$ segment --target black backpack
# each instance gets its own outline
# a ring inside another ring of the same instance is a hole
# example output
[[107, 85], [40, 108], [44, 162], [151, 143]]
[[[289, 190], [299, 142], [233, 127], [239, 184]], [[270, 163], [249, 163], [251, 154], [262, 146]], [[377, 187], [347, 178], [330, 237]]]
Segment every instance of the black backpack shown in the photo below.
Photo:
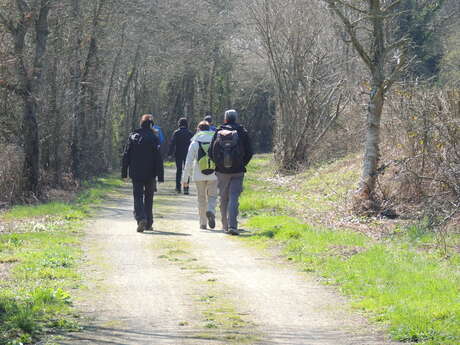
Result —
[[237, 169], [243, 166], [244, 148], [242, 141], [239, 135], [237, 130], [220, 129], [217, 133], [216, 139], [214, 143], [213, 150], [213, 157], [217, 167], [222, 169], [227, 170]]

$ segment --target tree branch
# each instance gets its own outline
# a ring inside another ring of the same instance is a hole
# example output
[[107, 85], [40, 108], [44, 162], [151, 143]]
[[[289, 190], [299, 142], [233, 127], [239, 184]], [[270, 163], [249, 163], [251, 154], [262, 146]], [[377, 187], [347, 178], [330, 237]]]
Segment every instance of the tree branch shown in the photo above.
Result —
[[412, 62], [415, 58], [415, 57], [409, 60], [411, 61], [407, 61], [407, 53], [403, 52], [400, 59], [398, 63], [395, 67], [388, 79], [384, 81], [384, 91], [385, 93], [389, 90], [399, 77], [401, 71]]
[[349, 20], [336, 6], [336, 1], [343, 5], [343, 2], [338, 0], [324, 0], [329, 4], [331, 8], [341, 20], [345, 26], [345, 28], [351, 39], [353, 45], [362, 59], [371, 71], [375, 68], [374, 67], [371, 59], [366, 51], [359, 41], [356, 35], [353, 24]]
[[404, 37], [397, 41], [389, 45], [385, 48], [385, 56], [393, 50], [399, 48], [401, 48], [408, 43], [408, 39], [407, 36], [404, 36]]
[[384, 15], [388, 15], [391, 11], [401, 3], [401, 0], [395, 0], [394, 2], [390, 4], [382, 10], [382, 12]]
[[10, 32], [14, 34], [16, 30], [12, 21], [4, 16], [0, 11], [0, 21]]
[[368, 12], [363, 10], [345, 1], [341, 0], [334, 0], [339, 3], [343, 6], [347, 7], [353, 10], [362, 14], [366, 14], [367, 16]]
[[16, 85], [12, 84], [5, 80], [1, 79], [0, 80], [0, 87], [1, 87], [10, 91], [11, 91], [17, 95], [18, 95], [22, 96], [26, 94], [25, 90], [24, 90]]

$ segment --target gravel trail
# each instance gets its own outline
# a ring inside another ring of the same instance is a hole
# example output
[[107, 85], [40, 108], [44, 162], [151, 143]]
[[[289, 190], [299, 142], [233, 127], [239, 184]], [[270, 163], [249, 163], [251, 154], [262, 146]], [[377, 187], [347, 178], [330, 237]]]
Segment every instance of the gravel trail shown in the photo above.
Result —
[[132, 198], [129, 186], [121, 190], [121, 195], [110, 200], [99, 210], [98, 216], [87, 228], [84, 243], [88, 263], [84, 270], [89, 281], [85, 284], [89, 287], [80, 294], [77, 305], [85, 317], [83, 331], [70, 334], [61, 344], [113, 344], [117, 345], [170, 344], [243, 344], [318, 345], [381, 345], [392, 344], [362, 317], [349, 309], [347, 301], [331, 289], [318, 283], [313, 276], [302, 273], [272, 252], [265, 253], [245, 246], [239, 239], [228, 236], [217, 230], [199, 230], [194, 187], [190, 196], [173, 194], [173, 171], [167, 170], [168, 182], [159, 186], [160, 192], [155, 196], [154, 205], [156, 218], [153, 232], [136, 234], [132, 211]]

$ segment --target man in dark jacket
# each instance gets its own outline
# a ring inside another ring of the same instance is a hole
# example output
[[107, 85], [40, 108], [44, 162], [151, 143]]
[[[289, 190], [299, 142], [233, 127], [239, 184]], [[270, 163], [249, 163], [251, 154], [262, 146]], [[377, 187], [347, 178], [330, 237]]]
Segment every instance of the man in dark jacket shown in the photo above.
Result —
[[219, 127], [213, 138], [209, 152], [209, 156], [216, 164], [216, 172], [220, 197], [220, 205], [222, 220], [223, 230], [233, 235], [239, 235], [237, 218], [239, 210], [239, 197], [243, 190], [243, 181], [246, 170], [246, 166], [250, 161], [253, 155], [251, 143], [247, 130], [237, 122], [238, 118], [238, 113], [233, 109], [225, 112], [224, 120], [225, 124]]
[[133, 185], [134, 205], [134, 214], [138, 224], [137, 231], [152, 230], [153, 220], [153, 205], [154, 183], [155, 178], [158, 177], [158, 182], [164, 182], [164, 173], [163, 162], [160, 150], [160, 143], [159, 139], [153, 130], [153, 115], [146, 114], [142, 116], [140, 123], [141, 127], [130, 134], [127, 145], [125, 146], [122, 163], [122, 178], [127, 178], [129, 169], [129, 176], [132, 180]]
[[[179, 127], [173, 134], [171, 141], [169, 152], [169, 156], [175, 156], [176, 166], [176, 192], [181, 193], [181, 183], [182, 173], [185, 163], [187, 154], [191, 141], [193, 134], [188, 128], [188, 123], [186, 118], [181, 118], [178, 122]], [[188, 187], [184, 187], [184, 195], [189, 193]]]

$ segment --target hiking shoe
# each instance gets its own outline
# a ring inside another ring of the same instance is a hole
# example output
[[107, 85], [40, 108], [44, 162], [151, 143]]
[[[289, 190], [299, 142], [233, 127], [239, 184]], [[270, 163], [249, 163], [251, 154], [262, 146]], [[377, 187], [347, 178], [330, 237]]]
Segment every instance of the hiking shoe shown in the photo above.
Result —
[[238, 230], [234, 228], [230, 228], [228, 232], [230, 234], [234, 236], [238, 236], [239, 235], [239, 231]]
[[185, 196], [186, 195], [189, 195], [189, 188], [187, 187], [185, 187], [183, 192]]
[[206, 230], [207, 228], [207, 226], [205, 225], [200, 225], [200, 229], [202, 230]]
[[144, 231], [154, 231], [153, 228], [153, 227], [151, 224], [149, 227], [148, 225]]
[[207, 211], [206, 214], [208, 220], [208, 224], [211, 229], [214, 229], [216, 225], [215, 222], [215, 214], [210, 211]]
[[145, 229], [146, 231], [147, 224], [146, 220], [142, 220], [138, 222], [137, 232], [142, 233]]

